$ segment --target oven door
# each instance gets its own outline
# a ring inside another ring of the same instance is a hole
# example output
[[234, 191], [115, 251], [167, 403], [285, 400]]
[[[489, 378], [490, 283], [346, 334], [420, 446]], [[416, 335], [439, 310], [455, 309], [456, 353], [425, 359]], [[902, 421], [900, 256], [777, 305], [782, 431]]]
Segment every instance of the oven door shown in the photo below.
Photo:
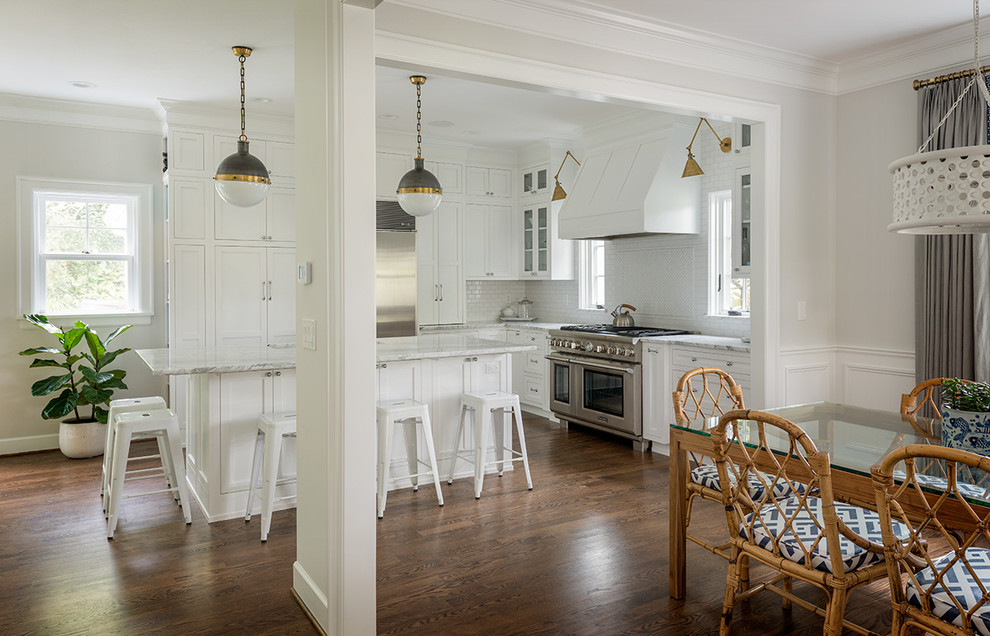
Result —
[[575, 418], [636, 437], [642, 436], [642, 404], [641, 365], [598, 360], [578, 363], [580, 394], [576, 407]]
[[551, 354], [545, 357], [550, 363], [551, 374], [549, 407], [552, 412], [565, 420], [574, 414], [578, 397], [578, 392], [576, 383], [577, 377], [577, 367], [571, 360]]

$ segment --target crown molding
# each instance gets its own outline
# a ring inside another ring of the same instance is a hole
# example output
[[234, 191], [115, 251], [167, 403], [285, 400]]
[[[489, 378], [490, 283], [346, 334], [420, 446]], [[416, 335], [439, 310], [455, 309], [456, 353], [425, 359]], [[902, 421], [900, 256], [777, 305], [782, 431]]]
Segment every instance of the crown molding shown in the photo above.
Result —
[[[239, 118], [235, 116], [236, 110], [215, 108], [192, 102], [159, 98], [155, 109], [162, 126], [179, 126], [229, 132], [236, 136], [239, 132]], [[247, 129], [250, 133], [249, 138], [262, 137], [267, 139], [277, 137], [289, 141], [294, 141], [294, 117], [269, 113], [251, 113], [247, 120]]]
[[[838, 65], [827, 61], [667, 23], [650, 21], [616, 11], [605, 11], [582, 0], [496, 0], [464, 2], [460, 0], [390, 0], [388, 5], [440, 15], [572, 44], [578, 42], [602, 50], [705, 71], [711, 71], [762, 82], [834, 95], [838, 85]], [[588, 39], [588, 26], [595, 26], [594, 41]], [[511, 22], [506, 19], [507, 10], [512, 13]]]
[[160, 134], [160, 124], [153, 112], [145, 109], [13, 94], [0, 93], [0, 120], [42, 124], [59, 125], [117, 131]]

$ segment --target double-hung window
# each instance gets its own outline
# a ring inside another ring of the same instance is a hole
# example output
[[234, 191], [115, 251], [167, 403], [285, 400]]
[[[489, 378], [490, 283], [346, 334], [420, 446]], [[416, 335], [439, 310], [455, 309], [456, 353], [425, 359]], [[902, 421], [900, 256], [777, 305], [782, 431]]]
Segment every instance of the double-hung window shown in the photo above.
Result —
[[579, 308], [584, 309], [603, 309], [605, 302], [605, 240], [585, 240], [580, 242], [579, 255]]
[[22, 286], [21, 307], [24, 313], [43, 313], [51, 317], [80, 318], [123, 316], [130, 322], [145, 322], [132, 318], [152, 315], [151, 241], [152, 187], [144, 185], [92, 183], [29, 179], [18, 179], [21, 211]]
[[709, 193], [709, 270], [711, 274], [709, 305], [709, 313], [713, 315], [748, 315], [750, 310], [750, 278], [734, 275], [733, 256], [734, 231], [740, 226], [733, 217], [732, 191], [726, 190]]

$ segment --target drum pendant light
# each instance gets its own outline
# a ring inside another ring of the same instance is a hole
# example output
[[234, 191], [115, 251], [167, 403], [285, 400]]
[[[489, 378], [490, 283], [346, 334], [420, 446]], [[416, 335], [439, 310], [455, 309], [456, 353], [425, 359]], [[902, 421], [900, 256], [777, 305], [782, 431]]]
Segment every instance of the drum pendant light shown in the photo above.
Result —
[[240, 62], [240, 77], [241, 133], [237, 142], [237, 152], [227, 157], [219, 164], [215, 178], [216, 190], [225, 201], [237, 207], [250, 207], [256, 205], [264, 200], [270, 185], [270, 175], [262, 161], [249, 152], [249, 143], [245, 131], [245, 83], [244, 63], [246, 58], [251, 55], [252, 49], [248, 47], [236, 46], [231, 49]]
[[421, 88], [427, 78], [423, 76], [416, 75], [410, 77], [410, 82], [416, 86], [417, 96], [417, 156], [414, 163], [415, 167], [404, 175], [400, 181], [396, 192], [399, 205], [407, 213], [414, 216], [425, 216], [434, 212], [438, 207], [442, 198], [442, 188], [437, 178], [424, 168], [424, 160], [421, 155]]

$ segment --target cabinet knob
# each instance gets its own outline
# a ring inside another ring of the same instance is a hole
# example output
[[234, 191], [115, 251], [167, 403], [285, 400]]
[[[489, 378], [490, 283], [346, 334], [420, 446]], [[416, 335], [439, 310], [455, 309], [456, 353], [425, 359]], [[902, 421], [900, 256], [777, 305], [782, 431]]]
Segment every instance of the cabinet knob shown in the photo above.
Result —
[[266, 377], [272, 377], [272, 372], [268, 371], [270, 372], [266, 372]]
[[733, 366], [733, 363], [731, 361], [727, 361], [726, 364], [727, 367], [729, 367]]
[[691, 360], [693, 362], [697, 362], [697, 358], [696, 357], [692, 357]]
[[275, 374], [278, 378], [279, 377], [282, 375], [281, 372], [282, 371], [276, 371]]
[[472, 360], [473, 361], [477, 361], [478, 359], [477, 357], [473, 357]]
[[381, 366], [381, 368], [387, 368], [387, 363], [382, 363]]
[[262, 239], [260, 240], [265, 240], [266, 238], [265, 234], [264, 236], [263, 234], [260, 238]]

